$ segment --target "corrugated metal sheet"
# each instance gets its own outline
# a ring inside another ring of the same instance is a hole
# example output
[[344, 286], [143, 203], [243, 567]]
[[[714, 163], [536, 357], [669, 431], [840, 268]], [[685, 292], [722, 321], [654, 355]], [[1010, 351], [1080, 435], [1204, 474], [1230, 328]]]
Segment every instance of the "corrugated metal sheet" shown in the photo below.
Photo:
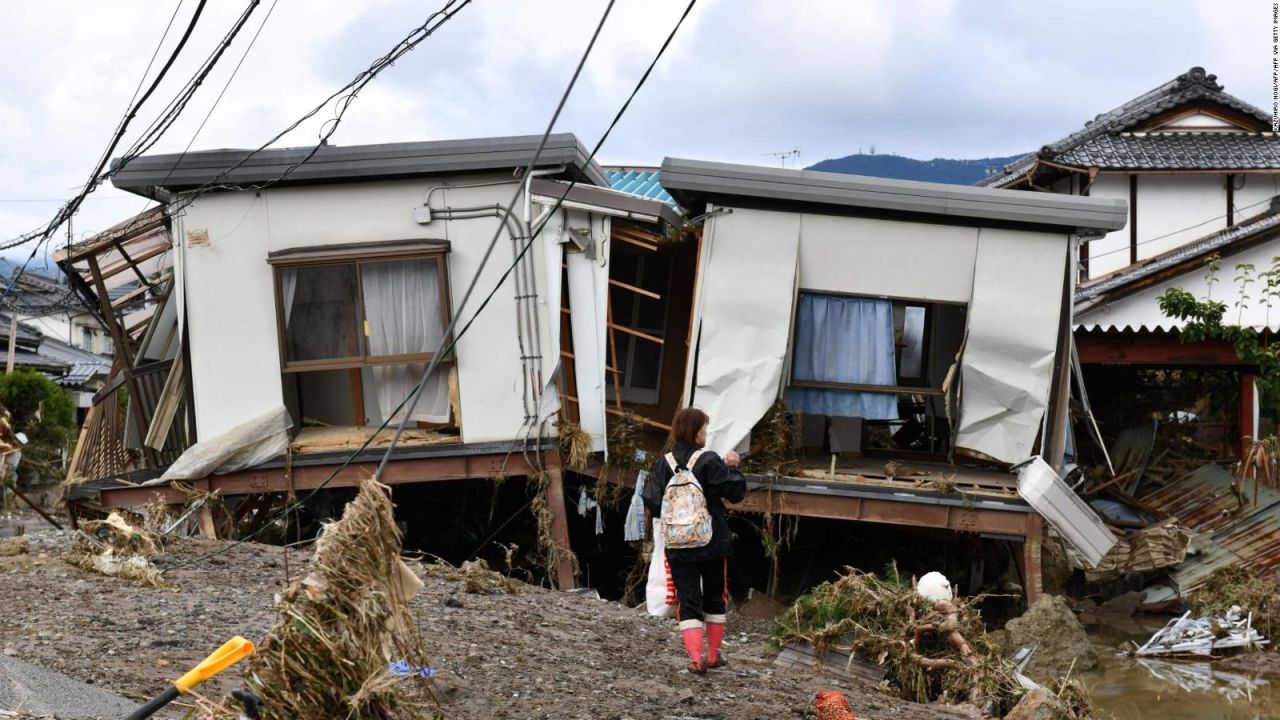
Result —
[[[1178, 593], [1184, 597], [1217, 570], [1228, 566], [1239, 565], [1265, 575], [1280, 573], [1280, 491], [1251, 480], [1242, 481], [1238, 495], [1232, 490], [1236, 480], [1228, 469], [1218, 465], [1205, 465], [1187, 477], [1142, 498], [1143, 502], [1161, 512], [1176, 516], [1185, 525], [1198, 531], [1186, 560], [1171, 573], [1170, 577]], [[1146, 603], [1159, 603], [1177, 598], [1172, 589], [1154, 588], [1146, 592]]]
[[1280, 503], [1280, 492], [1250, 479], [1243, 482], [1240, 498], [1232, 491], [1236, 479], [1227, 468], [1216, 464], [1209, 464], [1199, 468], [1187, 477], [1157, 490], [1141, 499], [1145, 504], [1162, 513], [1176, 517], [1186, 526], [1200, 533], [1214, 533], [1227, 528], [1258, 511]]
[[605, 173], [613, 189], [646, 198], [663, 202], [673, 207], [678, 207], [671, 195], [662, 186], [660, 172], [655, 168], [624, 168], [605, 168]]

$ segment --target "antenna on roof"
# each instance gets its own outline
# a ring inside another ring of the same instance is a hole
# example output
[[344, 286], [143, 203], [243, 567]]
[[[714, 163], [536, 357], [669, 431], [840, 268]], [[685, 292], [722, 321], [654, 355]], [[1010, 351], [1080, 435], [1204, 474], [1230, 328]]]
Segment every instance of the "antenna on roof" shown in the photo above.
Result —
[[763, 155], [774, 157], [780, 162], [781, 167], [786, 168], [788, 160], [798, 158], [802, 151], [798, 148], [793, 148], [792, 150], [786, 151], [764, 153]]

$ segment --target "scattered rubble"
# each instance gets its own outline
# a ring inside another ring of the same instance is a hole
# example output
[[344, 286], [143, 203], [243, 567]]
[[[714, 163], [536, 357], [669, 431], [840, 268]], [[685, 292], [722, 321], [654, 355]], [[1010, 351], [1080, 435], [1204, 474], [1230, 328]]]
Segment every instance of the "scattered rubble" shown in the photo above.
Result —
[[398, 658], [411, 665], [427, 667], [408, 602], [423, 584], [400, 558], [401, 542], [387, 488], [370, 479], [363, 482], [355, 500], [348, 504], [340, 521], [327, 526], [317, 543], [310, 570], [287, 588], [278, 601], [279, 621], [249, 660], [247, 689], [263, 700], [263, 720], [320, 720], [340, 714], [350, 720], [385, 718], [410, 705], [402, 680], [389, 670]]
[[[464, 578], [410, 563], [425, 584], [409, 605], [445, 698], [444, 713], [447, 718], [662, 718], [666, 717], [799, 718], [813, 693], [835, 687], [847, 696], [858, 717], [885, 720], [960, 720], [974, 717], [970, 711], [945, 706], [912, 704], [863, 683], [818, 675], [808, 668], [775, 668], [769, 623], [730, 614], [726, 647], [731, 666], [702, 678], [686, 674], [676, 624], [618, 604], [522, 584], [519, 594], [466, 594]], [[154, 562], [165, 569], [166, 587], [161, 590], [69, 566], [58, 558], [73, 542], [71, 534], [42, 530], [31, 534], [31, 554], [0, 559], [0, 585], [5, 588], [7, 621], [0, 625], [0, 646], [11, 655], [135, 700], [149, 697], [171, 681], [176, 668], [191, 667], [232, 634], [258, 641], [278, 622], [273, 597], [285, 589], [289, 577], [305, 574], [307, 552], [275, 546], [180, 537], [167, 540]], [[211, 680], [203, 695], [217, 698], [247, 681], [240, 666]]]
[[1193, 616], [1223, 616], [1234, 606], [1244, 608], [1252, 617], [1252, 626], [1265, 636], [1274, 638], [1280, 631], [1280, 582], [1273, 578], [1264, 577], [1248, 569], [1237, 566], [1229, 566], [1216, 571], [1186, 599]]
[[164, 584], [161, 573], [150, 561], [160, 550], [153, 534], [131, 525], [118, 513], [112, 512], [106, 520], [81, 522], [76, 544], [63, 558], [71, 564], [109, 576], [125, 578], [141, 583], [158, 587]]
[[13, 556], [29, 553], [29, 539], [24, 535], [0, 540], [0, 557]]
[[901, 697], [919, 702], [970, 702], [1000, 712], [1011, 707], [1024, 692], [994, 643], [989, 639], [974, 603], [965, 599], [930, 601], [902, 582], [891, 565], [887, 580], [851, 568], [834, 582], [823, 583], [795, 602], [791, 609], [778, 617], [774, 637], [779, 646], [798, 641], [809, 642], [819, 654], [835, 648], [849, 649], [862, 658], [886, 666], [888, 685]]
[[1252, 625], [1252, 616], [1238, 606], [1233, 606], [1224, 615], [1195, 618], [1190, 617], [1191, 611], [1171, 621], [1134, 652], [1137, 656], [1162, 655], [1188, 655], [1211, 656], [1223, 650], [1246, 649], [1257, 649], [1269, 643]]
[[1083, 626], [1064, 598], [1045, 594], [1022, 616], [1006, 624], [1009, 647], [1038, 646], [1034, 656], [1026, 668], [1026, 675], [1045, 683], [1074, 671], [1091, 669], [1097, 663], [1097, 654]]

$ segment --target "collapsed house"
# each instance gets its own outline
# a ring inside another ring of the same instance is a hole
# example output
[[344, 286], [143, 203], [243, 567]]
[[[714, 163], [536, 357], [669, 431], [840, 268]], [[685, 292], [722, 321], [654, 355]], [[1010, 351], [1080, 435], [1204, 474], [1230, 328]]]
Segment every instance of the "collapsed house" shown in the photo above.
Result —
[[[1132, 529], [1173, 518], [1197, 533], [1190, 558], [1146, 594], [1149, 605], [1169, 604], [1198, 586], [1214, 569], [1237, 564], [1267, 575], [1277, 571], [1273, 541], [1280, 518], [1275, 491], [1254, 477], [1237, 480], [1225, 466], [1245, 457], [1251, 442], [1266, 436], [1256, 383], [1258, 368], [1243, 360], [1227, 338], [1184, 338], [1185, 321], [1162, 312], [1159, 298], [1172, 289], [1224, 303], [1223, 324], [1249, 328], [1269, 339], [1278, 327], [1271, 277], [1280, 253], [1280, 138], [1272, 130], [1272, 114], [1226, 92], [1215, 76], [1197, 67], [1095, 118], [1077, 131], [1040, 149], [983, 181], [986, 186], [1128, 199], [1128, 226], [1083, 244], [1080, 255], [1080, 282], [1075, 293], [1075, 333], [1082, 378], [1092, 395], [1106, 397], [1122, 387], [1136, 408], [1142, 395], [1154, 398], [1145, 418], [1135, 412], [1113, 416], [1099, 410], [1097, 419], [1118, 463], [1112, 478], [1095, 478], [1088, 491], [1111, 509], [1108, 520]], [[1173, 395], [1179, 376], [1199, 386], [1191, 399]], [[1171, 434], [1192, 447], [1184, 458], [1167, 440]], [[1153, 387], [1147, 392], [1137, 386], [1144, 376]]]
[[[100, 311], [117, 347], [112, 380], [99, 396], [73, 466], [72, 498], [83, 510], [185, 500], [175, 482], [230, 498], [355, 485], [374, 470], [391, 437], [375, 429], [392, 419], [436, 349], [496, 233], [501, 248], [479, 274], [475, 301], [460, 312], [464, 333], [428, 385], [381, 478], [388, 485], [535, 475], [543, 477], [555, 543], [568, 551], [562, 465], [552, 423], [571, 422], [588, 438], [595, 459], [575, 474], [600, 474], [613, 422], [628, 417], [661, 432], [677, 408], [693, 404], [709, 411], [713, 449], [750, 448], [752, 428], [779, 399], [804, 417], [802, 439], [814, 462], [758, 476], [740, 510], [941, 529], [1021, 542], [1020, 571], [1031, 598], [1039, 591], [1041, 515], [1019, 495], [1010, 467], [1041, 455], [1056, 469], [1064, 457], [1075, 245], [1124, 226], [1123, 201], [1064, 197], [669, 159], [660, 171], [602, 173], [572, 135], [556, 135], [528, 178], [512, 175], [531, 159], [538, 137], [322, 148], [303, 165], [306, 150], [216, 151], [143, 157], [114, 172], [115, 185], [163, 203], [151, 214], [60, 253], [57, 260]], [[112, 304], [109, 281], [127, 273], [140, 282], [141, 311]], [[555, 568], [561, 587], [576, 584], [567, 551]], [[518, 187], [521, 197], [510, 216], [501, 207]], [[532, 227], [546, 220], [545, 229], [525, 253]]]

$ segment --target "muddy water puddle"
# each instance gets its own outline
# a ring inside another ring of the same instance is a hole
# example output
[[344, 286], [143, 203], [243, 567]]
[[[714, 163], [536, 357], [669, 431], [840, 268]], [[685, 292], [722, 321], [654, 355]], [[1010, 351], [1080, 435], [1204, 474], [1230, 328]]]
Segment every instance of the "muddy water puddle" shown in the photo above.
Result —
[[1127, 621], [1119, 626], [1091, 625], [1087, 628], [1099, 651], [1099, 663], [1097, 667], [1080, 675], [1088, 687], [1103, 717], [1111, 716], [1118, 720], [1156, 719], [1161, 720], [1260, 720], [1264, 718], [1280, 718], [1280, 675], [1263, 675], [1207, 662], [1176, 662], [1153, 658], [1140, 659], [1117, 655], [1117, 649], [1126, 639], [1142, 643], [1165, 623], [1164, 617]]

